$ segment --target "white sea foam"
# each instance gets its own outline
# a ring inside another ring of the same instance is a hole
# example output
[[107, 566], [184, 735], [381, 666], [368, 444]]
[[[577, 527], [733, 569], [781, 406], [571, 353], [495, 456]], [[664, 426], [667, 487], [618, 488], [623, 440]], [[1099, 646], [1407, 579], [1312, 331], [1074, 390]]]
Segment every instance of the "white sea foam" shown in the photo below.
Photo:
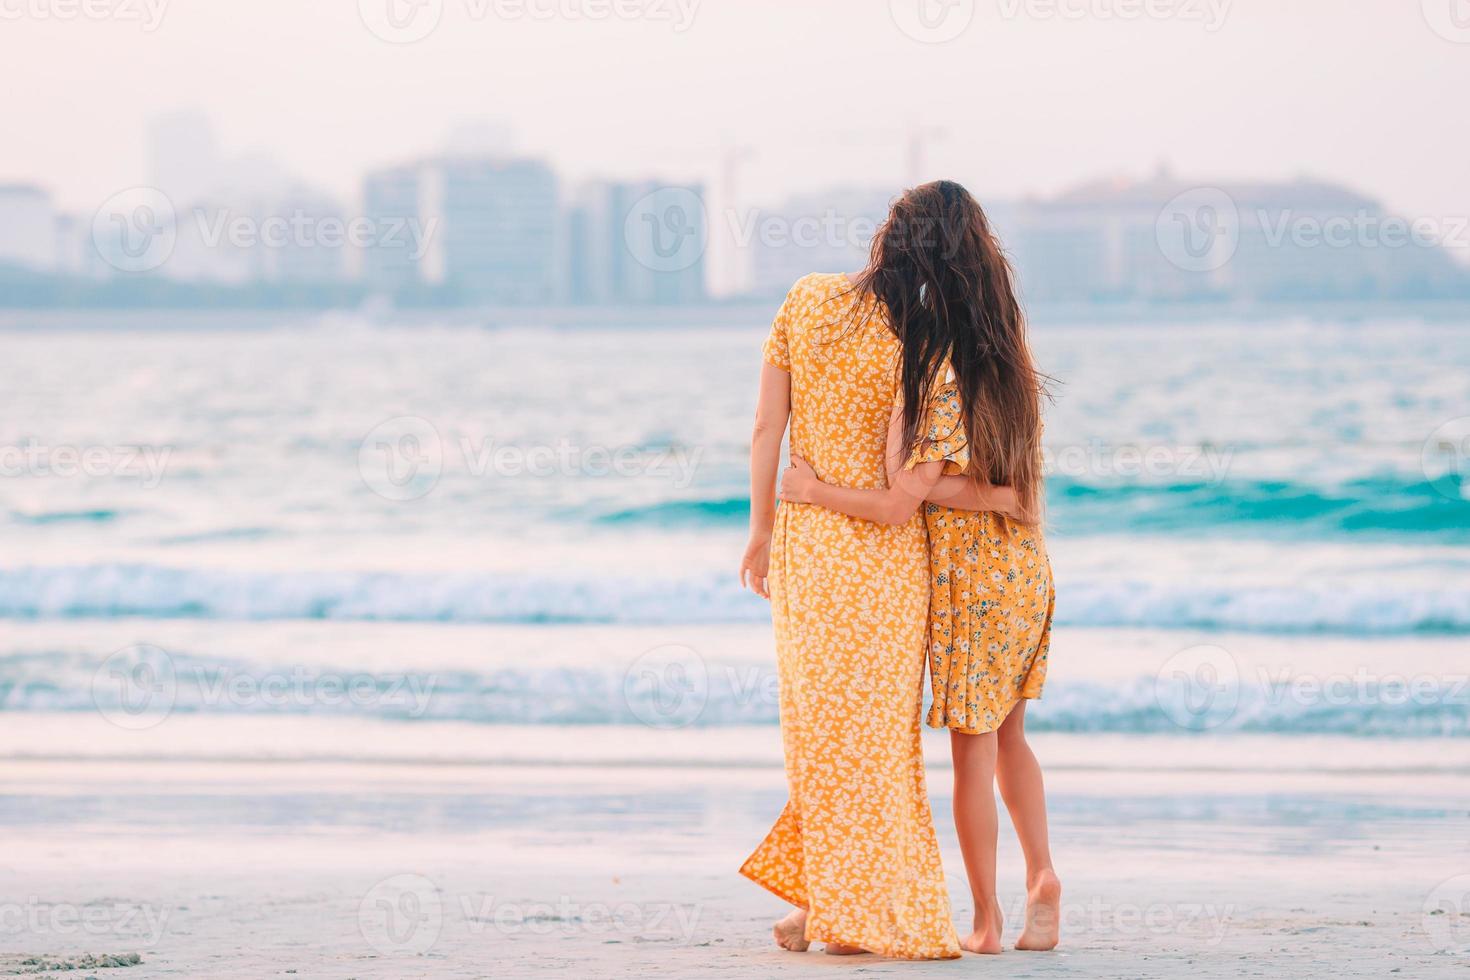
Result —
[[[705, 571], [680, 577], [489, 573], [411, 574], [328, 571], [276, 572], [106, 564], [79, 566], [40, 566], [0, 569], [0, 616], [16, 618], [78, 618], [132, 616], [260, 621], [286, 619], [477, 623], [730, 623], [763, 621], [769, 614], [765, 603], [741, 591], [732, 575]], [[1373, 587], [1251, 585], [1240, 582], [1207, 583], [1139, 581], [1122, 578], [1067, 580], [1056, 619], [1064, 625], [1184, 628], [1298, 633], [1399, 634], [1470, 632], [1470, 591], [1414, 585]]]
[[[11, 654], [0, 658], [0, 711], [97, 712], [127, 728], [152, 727], [171, 716], [247, 715], [360, 717], [409, 722], [462, 722], [497, 725], [592, 725], [678, 729], [777, 724], [777, 687], [771, 666], [663, 658], [609, 666], [386, 671], [340, 670], [311, 665], [292, 666], [153, 649], [141, 655], [149, 667], [144, 688], [111, 658], [68, 652]], [[1381, 676], [1358, 681], [1347, 675], [1327, 682], [1276, 682], [1267, 671], [1247, 672], [1205, 689], [1196, 678], [1156, 674], [1090, 679], [1062, 676], [1049, 681], [1044, 698], [1028, 710], [1028, 727], [1051, 732], [1183, 734], [1199, 732], [1463, 737], [1470, 733], [1470, 682], [1466, 678]]]

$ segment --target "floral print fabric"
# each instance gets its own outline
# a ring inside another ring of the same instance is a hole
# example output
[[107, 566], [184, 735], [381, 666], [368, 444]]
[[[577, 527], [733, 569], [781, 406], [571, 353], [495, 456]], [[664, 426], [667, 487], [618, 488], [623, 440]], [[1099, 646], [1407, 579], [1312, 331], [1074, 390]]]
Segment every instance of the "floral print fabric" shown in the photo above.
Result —
[[[926, 613], [930, 593], [924, 527], [919, 516], [900, 526], [882, 526], [812, 505], [780, 503], [773, 534], [769, 585], [778, 662], [779, 700], [789, 798], [775, 825], [740, 870], [744, 875], [808, 912], [807, 939], [859, 946], [881, 955], [915, 959], [956, 957], [960, 954], [928, 802], [920, 739]], [[802, 278], [785, 298], [763, 350], [766, 361], [791, 372], [791, 447], [831, 483], [869, 489], [885, 487], [885, 437], [896, 394], [894, 368], [898, 345], [875, 301], [855, 293], [843, 275], [815, 275]]]
[[[929, 541], [931, 573], [929, 657], [933, 703], [927, 719], [929, 726], [978, 735], [998, 728], [1021, 698], [1040, 698], [1046, 676], [1054, 598], [1051, 569], [1040, 527], [1014, 522], [996, 513], [965, 511], [926, 502], [924, 512]], [[937, 389], [931, 402], [926, 439], [907, 464], [945, 461], [947, 473], [963, 473], [970, 461], [960, 411], [959, 395], [948, 381]]]

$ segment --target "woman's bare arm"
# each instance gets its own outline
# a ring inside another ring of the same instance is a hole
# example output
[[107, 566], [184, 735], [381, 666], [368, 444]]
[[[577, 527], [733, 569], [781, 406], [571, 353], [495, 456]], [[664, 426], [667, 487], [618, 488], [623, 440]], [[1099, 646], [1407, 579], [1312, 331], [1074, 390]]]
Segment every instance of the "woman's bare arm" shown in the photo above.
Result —
[[769, 363], [762, 365], [756, 414], [751, 440], [750, 479], [750, 538], [740, 565], [740, 584], [769, 599], [768, 579], [770, 546], [776, 506], [776, 484], [782, 442], [790, 419], [790, 373]]

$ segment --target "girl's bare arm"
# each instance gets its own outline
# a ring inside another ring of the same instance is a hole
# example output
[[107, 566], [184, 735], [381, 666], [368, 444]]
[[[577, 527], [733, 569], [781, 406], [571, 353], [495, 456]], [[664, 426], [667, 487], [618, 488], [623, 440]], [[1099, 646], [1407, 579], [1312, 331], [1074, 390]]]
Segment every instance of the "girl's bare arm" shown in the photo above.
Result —
[[[1015, 494], [1009, 487], [981, 484], [964, 475], [940, 475], [927, 492], [924, 499], [956, 509], [999, 512], [1016, 519], [1025, 520], [1027, 516], [1023, 513]], [[886, 439], [886, 452], [885, 459], [890, 487], [894, 485], [901, 473], [906, 456], [903, 440], [901, 407], [896, 406], [892, 415]]]
[[822, 482], [808, 463], [799, 457], [793, 455], [790, 466], [782, 475], [780, 499], [787, 502], [815, 504], [851, 516], [883, 524], [902, 524], [911, 519], [942, 472], [943, 463], [925, 463], [894, 475], [887, 489], [860, 489], [841, 487]]

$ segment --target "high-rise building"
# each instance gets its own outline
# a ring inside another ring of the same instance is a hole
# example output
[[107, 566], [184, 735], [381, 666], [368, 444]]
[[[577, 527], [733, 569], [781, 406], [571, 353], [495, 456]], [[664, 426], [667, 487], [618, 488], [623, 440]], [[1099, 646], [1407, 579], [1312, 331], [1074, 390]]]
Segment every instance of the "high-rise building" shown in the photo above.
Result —
[[329, 196], [305, 187], [299, 187], [277, 200], [270, 216], [274, 223], [265, 242], [267, 263], [264, 272], [267, 280], [309, 283], [328, 283], [343, 280], [347, 275], [348, 220], [339, 204]]
[[540, 161], [465, 157], [439, 160], [429, 168], [429, 179], [421, 194], [423, 226], [435, 228], [426, 253], [433, 257], [430, 265], [456, 297], [469, 301], [508, 304], [549, 303], [555, 298], [558, 210], [556, 177], [549, 167]]
[[243, 285], [264, 280], [266, 273], [266, 253], [259, 243], [253, 249], [243, 234], [254, 234], [266, 210], [261, 206], [229, 199], [206, 196], [194, 199], [186, 206], [176, 206], [174, 214], [175, 235], [171, 250], [156, 271], [158, 275], [186, 282], [203, 282], [224, 285]]
[[60, 213], [54, 225], [58, 274], [65, 277], [92, 279], [106, 278], [112, 271], [100, 254], [93, 237], [93, 214]]
[[56, 269], [58, 257], [58, 230], [57, 217], [49, 193], [34, 184], [0, 184], [0, 266], [49, 273]]
[[873, 236], [888, 214], [892, 193], [880, 189], [837, 188], [791, 197], [777, 209], [753, 212], [739, 217], [721, 232], [737, 236], [736, 246], [749, 255], [751, 291], [762, 295], [780, 295], [802, 276], [814, 272], [852, 272], [867, 265]]
[[425, 168], [419, 165], [405, 165], [371, 172], [365, 177], [363, 193], [363, 213], [373, 231], [362, 255], [363, 277], [369, 289], [380, 293], [393, 294], [431, 279], [421, 270], [422, 250], [411, 230], [422, 227], [420, 193]]
[[1162, 301], [1219, 300], [1276, 301], [1320, 299], [1406, 299], [1468, 294], [1469, 275], [1432, 241], [1411, 238], [1410, 223], [1385, 211], [1377, 202], [1340, 186], [1305, 179], [1289, 182], [1187, 182], [1162, 172], [1147, 181], [1096, 181], [1047, 200], [1027, 200], [1014, 209], [1004, 236], [1015, 258], [1024, 297], [1032, 301]]
[[[380, 234], [364, 255], [364, 272], [371, 289], [393, 293], [413, 284], [437, 288], [457, 301], [516, 305], [553, 302], [557, 292], [558, 216], [557, 180], [550, 168], [541, 161], [455, 156], [369, 173], [364, 188], [364, 213]], [[396, 226], [402, 233], [387, 233]]]
[[709, 223], [702, 185], [647, 182], [595, 182], [582, 187], [565, 215], [561, 266], [564, 298], [576, 304], [641, 305], [673, 305], [699, 303], [707, 298], [705, 257]]

